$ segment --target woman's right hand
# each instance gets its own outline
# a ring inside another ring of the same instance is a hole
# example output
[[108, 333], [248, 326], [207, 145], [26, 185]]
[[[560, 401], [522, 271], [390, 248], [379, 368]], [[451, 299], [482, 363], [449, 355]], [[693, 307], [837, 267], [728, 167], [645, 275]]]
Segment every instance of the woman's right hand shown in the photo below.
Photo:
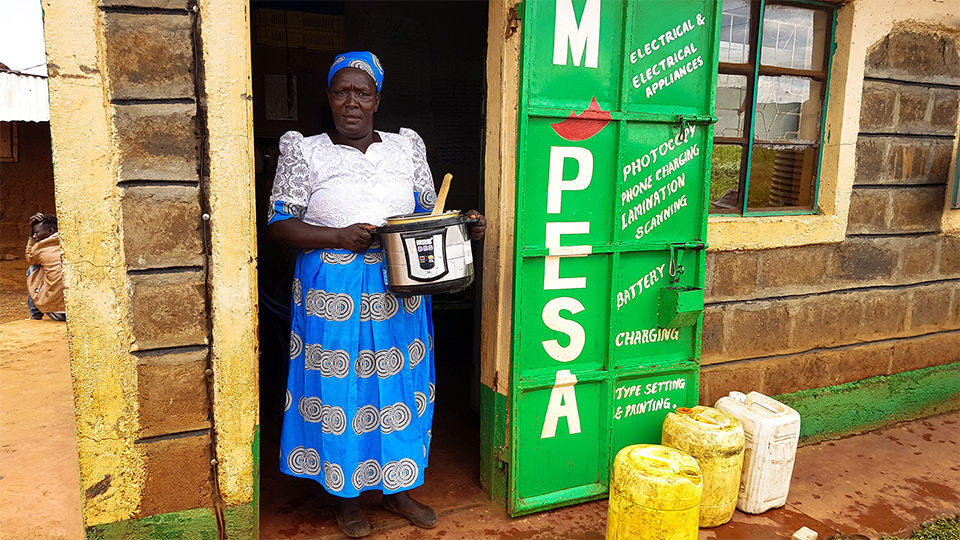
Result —
[[275, 221], [268, 226], [268, 234], [272, 240], [298, 250], [329, 249], [346, 249], [357, 253], [365, 251], [373, 241], [372, 233], [377, 227], [368, 223], [356, 223], [342, 228], [310, 225], [296, 218]]
[[372, 231], [376, 229], [376, 226], [366, 223], [356, 223], [340, 229], [339, 240], [341, 247], [356, 253], [360, 253], [366, 251], [373, 241]]

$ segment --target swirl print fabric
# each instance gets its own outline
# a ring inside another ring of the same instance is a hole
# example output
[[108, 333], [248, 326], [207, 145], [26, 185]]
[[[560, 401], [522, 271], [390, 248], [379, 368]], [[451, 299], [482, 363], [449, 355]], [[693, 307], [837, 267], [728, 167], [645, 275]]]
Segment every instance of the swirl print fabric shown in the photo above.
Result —
[[429, 296], [400, 300], [384, 289], [381, 254], [374, 249], [361, 256], [341, 250], [315, 250], [299, 254], [293, 290], [290, 351], [291, 359], [281, 441], [281, 472], [318, 481], [328, 492], [341, 497], [356, 497], [361, 491], [378, 489], [388, 494], [421, 486], [428, 460], [434, 401], [434, 369]]
[[[282, 428], [280, 470], [286, 474], [313, 479], [335, 496], [356, 497], [361, 491], [378, 489], [388, 494], [421, 486], [428, 461], [435, 393], [433, 329], [429, 296], [399, 299], [386, 291], [383, 275], [383, 253], [376, 246], [361, 255], [344, 250], [322, 249], [300, 252], [292, 286], [290, 362]], [[338, 227], [361, 222], [382, 225], [389, 216], [430, 210], [437, 199], [423, 141], [414, 131], [404, 128], [398, 134], [379, 132], [382, 142], [373, 144], [365, 152], [333, 143], [326, 134], [309, 137], [290, 131], [280, 139], [280, 157], [268, 211], [268, 223], [295, 218], [312, 225]]]

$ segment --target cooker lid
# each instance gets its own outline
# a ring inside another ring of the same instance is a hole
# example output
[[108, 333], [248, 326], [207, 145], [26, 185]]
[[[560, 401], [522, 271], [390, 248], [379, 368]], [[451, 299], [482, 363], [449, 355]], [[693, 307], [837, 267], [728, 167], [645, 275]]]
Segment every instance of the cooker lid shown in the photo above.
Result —
[[382, 234], [400, 232], [409, 232], [457, 225], [467, 223], [473, 220], [464, 215], [460, 215], [458, 210], [452, 210], [433, 216], [430, 212], [410, 214], [388, 217], [386, 225], [377, 228], [377, 232]]

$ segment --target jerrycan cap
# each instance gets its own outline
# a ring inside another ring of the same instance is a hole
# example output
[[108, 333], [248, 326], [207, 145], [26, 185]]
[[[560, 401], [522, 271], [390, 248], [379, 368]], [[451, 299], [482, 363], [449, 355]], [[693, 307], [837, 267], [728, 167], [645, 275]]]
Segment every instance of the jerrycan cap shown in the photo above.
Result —
[[712, 408], [698, 406], [697, 408], [679, 407], [674, 411], [678, 414], [683, 415], [700, 424], [706, 424], [715, 429], [720, 428], [726, 428], [730, 423], [729, 418], [720, 411]]
[[679, 450], [658, 445], [638, 445], [630, 452], [635, 459], [641, 459], [647, 466], [655, 469], [668, 470], [675, 474], [685, 476], [696, 485], [702, 481], [702, 473], [696, 465], [694, 458]]
[[687, 465], [682, 465], [678, 467], [677, 471], [681, 474], [697, 481], [701, 479], [702, 475], [700, 471], [694, 467]]
[[732, 391], [728, 394], [730, 398], [740, 403], [745, 404], [747, 400], [747, 396], [743, 393], [738, 391]]

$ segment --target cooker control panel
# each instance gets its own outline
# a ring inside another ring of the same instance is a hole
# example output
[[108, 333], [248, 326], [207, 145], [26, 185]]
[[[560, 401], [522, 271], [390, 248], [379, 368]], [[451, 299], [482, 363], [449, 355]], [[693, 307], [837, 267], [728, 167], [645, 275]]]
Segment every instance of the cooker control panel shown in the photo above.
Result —
[[429, 270], [435, 267], [435, 260], [434, 237], [430, 237], [426, 238], [416, 238], [416, 245], [420, 268], [424, 270]]
[[444, 230], [435, 230], [408, 236], [401, 234], [401, 240], [406, 251], [407, 267], [407, 274], [409, 278], [418, 281], [432, 281], [440, 278], [448, 274], [445, 240], [446, 236]]

